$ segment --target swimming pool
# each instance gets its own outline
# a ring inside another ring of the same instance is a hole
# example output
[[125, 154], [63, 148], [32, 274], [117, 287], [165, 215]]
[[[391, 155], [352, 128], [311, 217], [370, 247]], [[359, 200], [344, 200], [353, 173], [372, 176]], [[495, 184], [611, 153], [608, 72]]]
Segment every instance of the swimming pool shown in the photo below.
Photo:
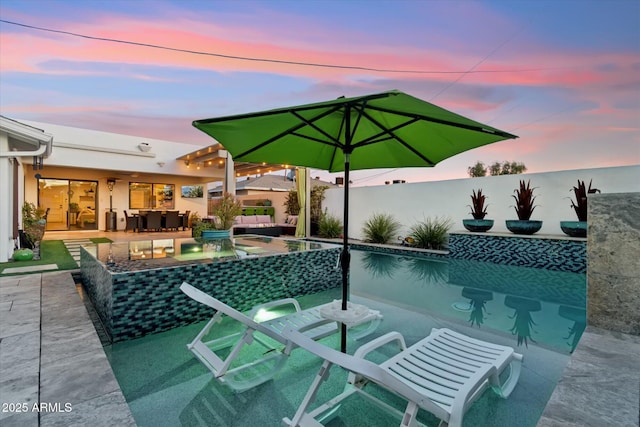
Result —
[[[353, 250], [352, 254], [351, 299], [383, 312], [384, 318], [377, 331], [368, 340], [392, 330], [401, 331], [409, 345], [424, 337], [434, 327], [447, 327], [477, 338], [511, 346], [524, 355], [523, 371], [518, 385], [507, 401], [486, 392], [465, 415], [465, 426], [535, 426], [568, 360], [568, 356], [584, 327], [585, 275], [488, 264], [479, 262], [431, 260], [423, 257], [399, 256]], [[186, 347], [203, 325], [199, 323], [109, 346], [105, 350], [138, 425], [185, 426], [210, 425], [247, 426], [260, 425], [281, 425], [281, 417], [293, 415], [321, 362], [302, 349], [294, 351], [284, 369], [271, 381], [240, 394], [235, 394], [212, 378], [210, 372], [195, 359]], [[397, 425], [398, 421], [362, 400], [356, 398], [342, 408], [330, 426], [378, 426]], [[340, 288], [332, 288], [300, 298], [304, 308], [339, 298]], [[343, 390], [346, 374], [336, 368], [321, 393], [328, 395]], [[437, 421], [426, 413], [420, 418], [429, 425], [437, 425]], [[322, 342], [337, 347], [338, 336], [331, 336]], [[361, 343], [349, 340], [348, 352], [352, 353]], [[223, 321], [221, 328], [232, 331], [237, 325]]]

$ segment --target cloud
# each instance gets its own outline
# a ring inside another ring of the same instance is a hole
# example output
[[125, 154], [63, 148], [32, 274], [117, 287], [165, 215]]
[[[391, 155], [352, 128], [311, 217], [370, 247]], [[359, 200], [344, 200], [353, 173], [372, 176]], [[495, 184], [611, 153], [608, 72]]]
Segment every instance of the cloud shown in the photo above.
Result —
[[[389, 90], [397, 89], [520, 136], [519, 140], [487, 146], [458, 160], [473, 164], [477, 155], [486, 161], [523, 160], [533, 169], [570, 167], [584, 161], [574, 153], [592, 152], [596, 162], [640, 162], [636, 144], [640, 87], [638, 50], [620, 43], [607, 46], [606, 41], [612, 27], [604, 21], [596, 30], [585, 27], [580, 35], [580, 19], [555, 29], [549, 21], [535, 22], [546, 14], [530, 5], [518, 12], [508, 3], [458, 2], [408, 2], [395, 5], [393, 12], [381, 13], [378, 4], [355, 13], [357, 2], [340, 2], [343, 14], [327, 13], [319, 1], [277, 11], [277, 4], [259, 2], [236, 8], [233, 2], [189, 10], [194, 2], [164, 3], [151, 9], [146, 2], [127, 2], [126, 10], [114, 6], [103, 10], [91, 3], [80, 7], [62, 2], [52, 9], [24, 11], [1, 5], [3, 19], [96, 36], [226, 55], [402, 70], [431, 70], [439, 73], [386, 73], [239, 60], [73, 37], [0, 24], [0, 77], [2, 114], [16, 115], [35, 120], [208, 145], [212, 139], [192, 128], [190, 120]], [[638, 28], [627, 33], [638, 38]], [[475, 73], [459, 74], [475, 67]], [[443, 173], [429, 170], [426, 176]]]

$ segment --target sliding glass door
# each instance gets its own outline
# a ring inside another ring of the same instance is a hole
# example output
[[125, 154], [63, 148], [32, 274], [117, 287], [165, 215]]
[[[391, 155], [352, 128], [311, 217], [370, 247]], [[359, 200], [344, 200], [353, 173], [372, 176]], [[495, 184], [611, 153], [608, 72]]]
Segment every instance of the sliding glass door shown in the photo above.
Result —
[[46, 230], [50, 231], [63, 230], [86, 230], [97, 229], [98, 220], [96, 212], [96, 204], [98, 185], [97, 181], [88, 181], [45, 178], [39, 178], [38, 183], [38, 206], [47, 211], [47, 223]]

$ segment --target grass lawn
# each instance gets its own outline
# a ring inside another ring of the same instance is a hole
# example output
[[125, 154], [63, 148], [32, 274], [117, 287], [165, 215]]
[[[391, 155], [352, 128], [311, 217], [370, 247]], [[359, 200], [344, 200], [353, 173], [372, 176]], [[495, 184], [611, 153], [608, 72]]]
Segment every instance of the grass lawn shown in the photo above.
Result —
[[[56, 264], [59, 270], [69, 270], [78, 268], [77, 264], [68, 251], [62, 240], [42, 240], [40, 248], [40, 260], [34, 261], [12, 261], [4, 263], [0, 263], [0, 274], [3, 274], [4, 270], [8, 268], [34, 266], [50, 264]], [[107, 238], [91, 238], [92, 243], [108, 243], [112, 241]], [[27, 273], [11, 273], [6, 275], [18, 274], [22, 275]]]

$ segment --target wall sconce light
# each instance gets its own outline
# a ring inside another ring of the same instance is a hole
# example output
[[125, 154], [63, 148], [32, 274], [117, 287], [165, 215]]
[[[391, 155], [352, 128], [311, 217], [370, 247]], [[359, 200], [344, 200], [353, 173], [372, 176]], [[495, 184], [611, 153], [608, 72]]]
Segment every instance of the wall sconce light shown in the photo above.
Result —
[[139, 150], [143, 152], [148, 152], [152, 148], [148, 143], [144, 142], [138, 145]]

